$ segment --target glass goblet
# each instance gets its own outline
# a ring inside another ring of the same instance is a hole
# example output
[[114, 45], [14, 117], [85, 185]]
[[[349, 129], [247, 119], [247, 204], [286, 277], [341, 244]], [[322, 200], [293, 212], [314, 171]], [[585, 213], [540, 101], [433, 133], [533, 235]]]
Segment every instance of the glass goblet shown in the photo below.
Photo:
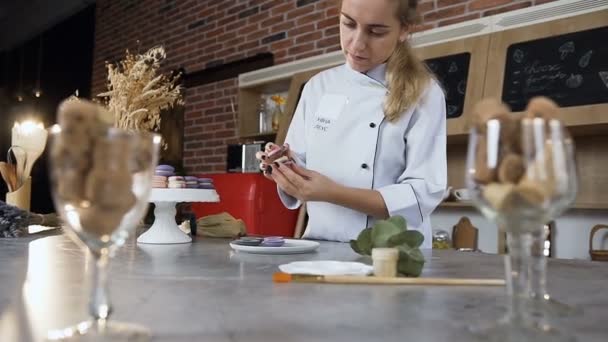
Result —
[[474, 204], [485, 217], [495, 222], [507, 235], [508, 257], [505, 261], [506, 280], [509, 299], [507, 316], [494, 324], [472, 329], [489, 341], [570, 340], [566, 335], [551, 325], [547, 317], [533, 311], [530, 279], [541, 285], [544, 292], [546, 259], [533, 259], [532, 254], [534, 239], [543, 234], [545, 224], [563, 212], [572, 202], [577, 190], [573, 143], [560, 121], [541, 117], [516, 117], [501, 115], [476, 125], [470, 132], [466, 168], [466, 183]]
[[[89, 303], [90, 319], [74, 326], [47, 333], [50, 340], [107, 341], [146, 341], [150, 334], [148, 329], [140, 326], [108, 320], [112, 311], [107, 284], [107, 265], [116, 248], [124, 244], [130, 233], [134, 230], [145, 214], [147, 208], [153, 173], [158, 157], [160, 137], [151, 133], [139, 132], [129, 132], [114, 128], [107, 128], [88, 136], [80, 130], [66, 129], [63, 132], [60, 126], [54, 126], [50, 133], [51, 146], [50, 167], [52, 196], [57, 211], [65, 223], [68, 233], [76, 242], [85, 244], [92, 257], [92, 287]], [[75, 139], [82, 142], [74, 145]]]

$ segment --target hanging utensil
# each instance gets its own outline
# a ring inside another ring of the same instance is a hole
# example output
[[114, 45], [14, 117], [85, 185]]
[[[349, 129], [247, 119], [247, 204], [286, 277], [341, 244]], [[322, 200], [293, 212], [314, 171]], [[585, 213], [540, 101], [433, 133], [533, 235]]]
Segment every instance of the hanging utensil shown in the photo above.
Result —
[[[26, 160], [26, 152], [19, 146], [14, 146], [9, 147], [8, 158], [9, 164], [13, 165], [15, 170], [16, 184], [16, 188], [18, 188], [22, 185], [24, 181], [23, 174], [24, 169]], [[14, 158], [14, 164], [13, 162], [13, 158], [11, 158], [11, 151]]]
[[0, 162], [0, 172], [2, 176], [3, 179], [7, 185], [9, 192], [14, 192], [17, 188], [17, 181], [16, 172], [14, 166], [5, 162]]

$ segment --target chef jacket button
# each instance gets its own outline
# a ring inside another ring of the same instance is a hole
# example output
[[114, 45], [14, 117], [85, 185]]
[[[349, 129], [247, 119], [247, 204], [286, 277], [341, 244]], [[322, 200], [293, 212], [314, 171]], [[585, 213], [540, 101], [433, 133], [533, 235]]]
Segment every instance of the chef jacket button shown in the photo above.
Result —
[[369, 125], [369, 127], [374, 128], [376, 127], [376, 124], [373, 122], [372, 121]]
[[361, 166], [361, 168], [366, 169], [368, 168], [368, 165], [365, 163], [364, 162]]

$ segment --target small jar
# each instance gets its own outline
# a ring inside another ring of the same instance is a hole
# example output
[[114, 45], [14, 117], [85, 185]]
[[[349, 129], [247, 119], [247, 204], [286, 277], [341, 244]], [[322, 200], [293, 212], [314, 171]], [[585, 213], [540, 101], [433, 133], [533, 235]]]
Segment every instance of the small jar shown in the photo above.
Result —
[[449, 233], [443, 230], [434, 230], [433, 233], [432, 248], [435, 249], [447, 249], [451, 248], [451, 244], [450, 240]]
[[373, 267], [374, 275], [380, 277], [395, 277], [397, 274], [397, 265], [399, 254], [398, 249], [394, 248], [373, 248], [372, 253]]

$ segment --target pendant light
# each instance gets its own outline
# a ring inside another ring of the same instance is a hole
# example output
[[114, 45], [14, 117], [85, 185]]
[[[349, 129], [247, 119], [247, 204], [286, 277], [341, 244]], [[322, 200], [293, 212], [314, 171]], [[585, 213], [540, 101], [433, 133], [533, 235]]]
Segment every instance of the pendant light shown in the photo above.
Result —
[[19, 76], [18, 87], [17, 91], [16, 96], [18, 102], [22, 102], [24, 99], [24, 95], [22, 90], [23, 88], [23, 78], [24, 58], [24, 50], [23, 46], [21, 46], [20, 51], [20, 61]]
[[42, 33], [39, 38], [38, 58], [37, 69], [37, 75], [35, 89], [34, 87], [33, 93], [36, 98], [40, 98], [42, 94], [41, 83], [41, 68], [42, 64], [43, 48], [43, 44]]

